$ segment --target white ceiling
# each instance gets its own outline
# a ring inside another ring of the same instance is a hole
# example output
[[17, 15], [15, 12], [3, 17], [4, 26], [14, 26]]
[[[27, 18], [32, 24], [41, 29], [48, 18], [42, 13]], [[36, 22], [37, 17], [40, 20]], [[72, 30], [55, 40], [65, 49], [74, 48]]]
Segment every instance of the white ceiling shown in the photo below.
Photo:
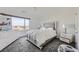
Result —
[[[64, 12], [65, 10], [65, 13], [69, 13], [75, 10], [73, 9], [75, 8], [55, 8], [49, 7], [51, 8], [47, 7], [49, 8], [40, 8], [36, 7], [38, 8], [34, 7], [0, 7], [0, 13], [5, 13], [14, 15], [19, 16], [27, 17], [30, 16], [30, 17], [33, 16], [33, 17], [38, 16], [36, 17], [41, 16], [39, 17], [46, 15], [52, 15], [53, 13], [56, 14], [60, 14]], [[72, 11], [69, 11], [70, 10]]]

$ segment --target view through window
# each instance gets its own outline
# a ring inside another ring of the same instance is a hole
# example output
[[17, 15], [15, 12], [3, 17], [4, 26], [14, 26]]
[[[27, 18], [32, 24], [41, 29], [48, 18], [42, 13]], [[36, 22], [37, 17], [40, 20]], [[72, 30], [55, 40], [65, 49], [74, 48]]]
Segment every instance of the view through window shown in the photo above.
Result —
[[19, 31], [25, 30], [29, 30], [29, 19], [20, 18], [16, 17], [12, 17], [12, 30]]

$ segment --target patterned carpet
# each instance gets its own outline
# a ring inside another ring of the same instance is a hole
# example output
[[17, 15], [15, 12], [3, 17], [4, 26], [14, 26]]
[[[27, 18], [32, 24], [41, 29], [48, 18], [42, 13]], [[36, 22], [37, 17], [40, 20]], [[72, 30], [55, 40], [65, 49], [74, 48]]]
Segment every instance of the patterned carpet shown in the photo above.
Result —
[[58, 46], [62, 44], [67, 44], [63, 42], [56, 38], [54, 38], [51, 42], [44, 46], [45, 47], [41, 50], [29, 42], [28, 42], [26, 37], [21, 37], [23, 38], [20, 38], [10, 45], [1, 51], [4, 52], [57, 52]]

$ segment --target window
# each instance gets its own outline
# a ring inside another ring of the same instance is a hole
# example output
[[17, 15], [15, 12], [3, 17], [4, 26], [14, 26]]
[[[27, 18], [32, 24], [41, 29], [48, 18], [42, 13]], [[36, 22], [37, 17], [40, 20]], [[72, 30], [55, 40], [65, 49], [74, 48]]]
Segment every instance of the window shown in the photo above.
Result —
[[19, 31], [25, 30], [29, 30], [29, 19], [20, 18], [16, 17], [12, 17], [12, 30]]
[[29, 19], [25, 19], [25, 30], [29, 30]]

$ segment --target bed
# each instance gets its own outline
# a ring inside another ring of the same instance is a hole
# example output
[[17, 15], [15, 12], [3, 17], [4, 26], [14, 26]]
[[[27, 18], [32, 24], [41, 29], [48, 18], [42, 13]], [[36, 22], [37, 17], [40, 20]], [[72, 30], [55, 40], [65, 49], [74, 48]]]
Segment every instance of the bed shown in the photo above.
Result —
[[42, 49], [44, 45], [48, 43], [48, 42], [52, 40], [51, 38], [57, 37], [56, 36], [56, 31], [52, 28], [54, 27], [49, 27], [47, 24], [49, 23], [46, 23], [46, 26], [48, 27], [43, 26], [45, 25], [44, 23], [40, 29], [36, 29], [28, 31], [28, 39], [29, 37], [28, 41], [32, 43], [39, 48]]

